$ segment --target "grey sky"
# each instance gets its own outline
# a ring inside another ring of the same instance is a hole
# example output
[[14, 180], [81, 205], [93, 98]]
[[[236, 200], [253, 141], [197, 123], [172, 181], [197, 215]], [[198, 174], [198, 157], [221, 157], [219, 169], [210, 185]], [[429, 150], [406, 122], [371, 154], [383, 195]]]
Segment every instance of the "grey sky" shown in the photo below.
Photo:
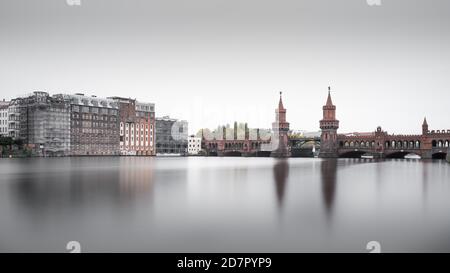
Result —
[[279, 0], [275, 1], [257, 0], [81, 0], [82, 6], [68, 6], [65, 0], [0, 0], [0, 98], [10, 98], [36, 90], [71, 93], [82, 92], [99, 96], [119, 95], [156, 103], [157, 116], [169, 114], [174, 117], [188, 119], [191, 133], [203, 126], [212, 128], [235, 120], [248, 122], [250, 127], [271, 127], [279, 91], [283, 91], [287, 117], [292, 129], [318, 130], [322, 107], [326, 99], [327, 86], [331, 84], [338, 117], [341, 121], [340, 132], [359, 131], [373, 131], [379, 124], [392, 133], [420, 133], [422, 119], [426, 115], [432, 129], [450, 129], [450, 91], [447, 79], [450, 74], [450, 0], [382, 0], [382, 6], [368, 6], [365, 0]]

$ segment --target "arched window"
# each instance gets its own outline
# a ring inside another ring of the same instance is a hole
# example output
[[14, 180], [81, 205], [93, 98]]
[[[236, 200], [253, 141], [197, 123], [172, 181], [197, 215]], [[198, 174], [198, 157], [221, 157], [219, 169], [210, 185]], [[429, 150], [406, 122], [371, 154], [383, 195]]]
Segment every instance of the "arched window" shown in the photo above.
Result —
[[396, 148], [396, 142], [394, 141], [392, 141], [392, 148]]
[[408, 148], [408, 142], [406, 141], [404, 141], [403, 146], [404, 148]]
[[344, 146], [347, 147], [349, 146], [349, 143], [346, 141], [345, 140]]
[[354, 142], [352, 140], [350, 143], [350, 147], [354, 147]]
[[410, 141], [409, 144], [409, 148], [414, 148], [414, 141]]
[[440, 140], [438, 142], [438, 147], [443, 147], [443, 142], [444, 141]]
[[366, 143], [362, 142], [360, 144], [361, 147], [364, 147], [366, 145], [364, 144]]
[[437, 143], [436, 140], [433, 140], [432, 143], [432, 147], [437, 147]]
[[402, 148], [402, 142], [400, 141], [397, 142], [397, 147], [400, 148]]
[[420, 148], [420, 141], [416, 141], [415, 148]]
[[385, 144], [385, 148], [389, 148], [390, 144], [389, 146], [390, 142], [388, 141], [386, 141]]
[[445, 147], [449, 147], [450, 144], [448, 139], [447, 141], [446, 139], [445, 143]]
[[375, 145], [375, 141], [372, 141], [371, 143], [371, 147], [374, 147]]

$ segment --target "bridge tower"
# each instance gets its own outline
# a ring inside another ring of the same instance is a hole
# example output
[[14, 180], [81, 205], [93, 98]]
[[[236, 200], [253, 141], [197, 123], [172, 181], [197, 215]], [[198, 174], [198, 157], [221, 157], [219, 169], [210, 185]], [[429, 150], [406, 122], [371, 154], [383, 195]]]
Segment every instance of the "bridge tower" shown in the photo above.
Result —
[[328, 96], [327, 100], [326, 105], [323, 106], [323, 118], [320, 122], [320, 128], [322, 132], [321, 135], [321, 147], [319, 157], [327, 158], [331, 158], [338, 157], [338, 146], [337, 131], [339, 127], [339, 122], [336, 118], [336, 107], [333, 103], [331, 97], [330, 91], [331, 87], [328, 87]]
[[278, 107], [275, 111], [276, 116], [276, 120], [272, 123], [273, 135], [272, 144], [273, 146], [271, 154], [272, 157], [289, 157], [290, 153], [288, 149], [288, 138], [289, 124], [286, 120], [286, 110], [283, 105], [282, 98], [282, 92], [280, 92], [280, 97]]

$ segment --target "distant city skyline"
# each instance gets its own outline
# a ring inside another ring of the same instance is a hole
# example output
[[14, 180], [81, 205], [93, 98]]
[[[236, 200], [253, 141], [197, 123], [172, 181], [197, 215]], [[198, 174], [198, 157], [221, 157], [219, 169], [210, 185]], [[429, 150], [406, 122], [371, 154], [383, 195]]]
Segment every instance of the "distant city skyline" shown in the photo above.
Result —
[[416, 0], [382, 1], [381, 6], [371, 6], [362, 0], [344, 1], [321, 0], [241, 1], [200, 0], [186, 1], [100, 0], [82, 1], [80, 6], [70, 6], [63, 0], [33, 1], [16, 0], [0, 2], [0, 76], [0, 99], [9, 99], [35, 91], [43, 91], [51, 93], [82, 93], [101, 97], [122, 96], [155, 103], [157, 116], [168, 116], [189, 121], [190, 135], [205, 127], [213, 129], [222, 124], [231, 124], [235, 121], [248, 123], [249, 127], [271, 128], [280, 91], [283, 91], [284, 106], [287, 110], [287, 119], [293, 130], [318, 131], [324, 103], [330, 86], [340, 125], [339, 133], [375, 131], [378, 125], [390, 133], [401, 134], [420, 133], [423, 119], [426, 115], [431, 130], [450, 129], [450, 95], [447, 78], [450, 73], [450, 18], [446, 15], [450, 9], [450, 2], [443, 0], [432, 1]]

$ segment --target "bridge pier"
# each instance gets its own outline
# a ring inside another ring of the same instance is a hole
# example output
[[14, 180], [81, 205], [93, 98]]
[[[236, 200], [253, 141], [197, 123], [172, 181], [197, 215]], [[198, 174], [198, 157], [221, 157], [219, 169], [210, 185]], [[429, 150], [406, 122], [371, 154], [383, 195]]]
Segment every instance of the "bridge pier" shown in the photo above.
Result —
[[422, 152], [421, 156], [420, 154], [421, 158], [422, 159], [432, 159], [432, 151], [425, 151], [427, 152]]
[[372, 153], [373, 158], [376, 159], [381, 159], [386, 158], [386, 155], [383, 153]]

